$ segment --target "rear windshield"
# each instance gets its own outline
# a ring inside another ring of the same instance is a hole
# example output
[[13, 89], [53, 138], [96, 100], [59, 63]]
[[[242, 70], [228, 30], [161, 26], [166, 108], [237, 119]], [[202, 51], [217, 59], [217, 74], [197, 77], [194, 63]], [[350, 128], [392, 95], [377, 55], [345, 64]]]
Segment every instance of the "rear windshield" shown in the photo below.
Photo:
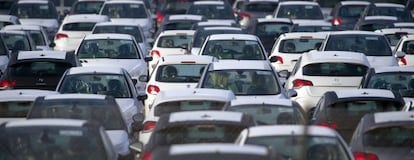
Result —
[[195, 33], [198, 33], [194, 35], [193, 47], [201, 47], [201, 46], [204, 42], [206, 38], [210, 35], [215, 34], [239, 34], [244, 33], [240, 30], [212, 30], [208, 31], [202, 30], [200, 30]]
[[63, 75], [63, 74], [66, 70], [67, 69], [71, 67], [71, 64], [67, 63], [59, 62], [47, 62], [41, 61], [43, 62], [27, 62], [17, 63], [12, 65], [9, 70], [12, 77], [23, 77], [44, 76], [54, 76], [59, 77]]
[[32, 39], [34, 40], [35, 44], [35, 45], [40, 46], [45, 46], [46, 44], [45, 45], [45, 40], [42, 33], [39, 31], [28, 31]]
[[285, 106], [269, 105], [264, 104], [262, 105], [244, 105], [228, 107], [230, 111], [235, 111], [240, 112], [251, 115], [253, 116], [255, 120], [258, 125], [266, 125], [287, 124], [304, 124], [304, 119], [300, 111], [297, 109], [293, 107], [289, 106]]
[[165, 15], [174, 14], [185, 14], [190, 7], [191, 5], [193, 0], [167, 0], [163, 6], [161, 10]]
[[414, 126], [412, 125], [403, 125], [399, 126], [384, 127], [373, 129], [368, 131], [363, 134], [363, 141], [364, 145], [368, 146], [377, 147], [397, 147], [412, 148], [413, 146], [414, 134]]
[[269, 23], [259, 23], [256, 25], [255, 32], [254, 30], [255, 35], [260, 36], [272, 36], [276, 37], [281, 34], [289, 32], [292, 26], [292, 24], [284, 23], [275, 23], [271, 22]]
[[193, 5], [187, 12], [187, 14], [191, 14], [202, 15], [206, 17], [208, 19], [235, 19], [234, 14], [232, 11], [231, 7], [230, 7], [226, 5], [216, 5], [212, 4], [210, 5]]
[[401, 38], [402, 37], [407, 35], [409, 33], [400, 32], [402, 33], [388, 34], [385, 35], [387, 39], [391, 46], [396, 46]]
[[14, 15], [21, 19], [34, 18], [47, 19], [51, 19], [51, 18], [55, 19], [58, 17], [56, 8], [51, 4], [53, 3], [22, 3], [15, 5], [12, 9], [10, 13], [12, 15]]
[[126, 3], [114, 4], [109, 4], [109, 3], [104, 5], [101, 14], [109, 16], [111, 18], [146, 18], [148, 17], [146, 9], [144, 5], [145, 4], [130, 4]]
[[139, 43], [142, 43], [143, 41], [141, 32], [138, 27], [128, 26], [97, 26], [93, 31], [94, 34], [99, 33], [113, 33], [128, 34], [134, 36], [135, 40]]
[[31, 50], [30, 43], [28, 39], [25, 35], [15, 34], [3, 34], [2, 37], [4, 41], [4, 42], [7, 46], [8, 49], [14, 52], [19, 51], [29, 51]]
[[392, 23], [384, 22], [369, 22], [366, 24], [360, 25], [358, 30], [367, 31], [372, 31], [388, 28], [392, 28], [393, 26], [393, 24]]
[[320, 19], [324, 19], [322, 12], [319, 6], [313, 5], [283, 5], [282, 7], [281, 5], [277, 14], [277, 18], [281, 18], [300, 19], [314, 19], [312, 20]]
[[192, 39], [193, 37], [192, 35], [182, 34], [176, 34], [178, 35], [164, 36], [160, 37], [157, 44], [157, 47], [164, 48], [180, 48], [184, 45], [188, 45]]
[[371, 7], [369, 11], [368, 12], [367, 16], [392, 16], [397, 17], [403, 21], [411, 21], [412, 19], [411, 15], [408, 10], [404, 7], [405, 8], [399, 7]]
[[400, 92], [400, 94], [404, 97], [414, 97], [414, 72], [391, 72], [387, 73], [383, 73], [373, 74], [369, 80], [369, 81], [366, 88], [383, 89], [391, 90], [393, 91]]
[[154, 106], [155, 110], [154, 116], [161, 116], [162, 114], [166, 114], [183, 111], [187, 111], [206, 110], [221, 110], [224, 108], [226, 103], [222, 101], [199, 100], [198, 100], [185, 100], [181, 101], [176, 101], [163, 103], [156, 106]]
[[273, 13], [276, 8], [277, 8], [278, 4], [279, 3], [270, 3], [263, 2], [259, 3], [250, 3], [245, 5], [245, 11], [250, 12], [264, 12]]
[[75, 6], [72, 9], [72, 14], [98, 14], [104, 1], [80, 1], [82, 2], [77, 2]]
[[259, 42], [260, 41], [246, 40], [238, 40], [231, 39], [227, 40], [208, 40], [201, 54], [204, 55], [208, 55], [216, 57], [219, 59], [229, 59], [250, 60], [264, 60], [267, 58], [263, 55], [265, 54]]
[[8, 101], [6, 102], [0, 102], [0, 118], [26, 118], [26, 116], [31, 107], [32, 101]]
[[92, 31], [92, 30], [96, 23], [87, 22], [83, 22], [81, 23], [68, 23], [63, 26], [63, 30], [66, 31]]
[[104, 58], [117, 59], [138, 59], [140, 58], [139, 53], [139, 51], [135, 44], [133, 40], [115, 39], [94, 39], [90, 40], [83, 40], [79, 48], [79, 50], [77, 54], [79, 58], [86, 59]]
[[191, 30], [191, 29], [195, 23], [198, 23], [196, 22], [177, 22], [173, 23], [169, 23], [165, 25], [164, 26], [164, 30]]
[[361, 76], [365, 75], [366, 71], [367, 71], [368, 67], [363, 65], [358, 64], [346, 63], [315, 63], [313, 64], [309, 64], [303, 67], [303, 75], [310, 76]]
[[324, 40], [325, 39], [314, 39], [306, 37], [302, 37], [304, 38], [290, 39], [286, 39], [281, 41], [279, 47], [279, 52], [284, 53], [296, 54], [300, 54], [313, 50], [317, 50], [321, 45]]
[[366, 6], [364, 5], [343, 5], [339, 10], [338, 16], [344, 18], [359, 18], [364, 10], [365, 10]]
[[328, 114], [339, 119], [342, 119], [339, 117], [357, 117], [361, 118], [364, 115], [368, 113], [381, 112], [394, 111], [398, 111], [402, 109], [402, 106], [398, 103], [392, 101], [370, 100], [353, 100], [355, 101], [342, 102], [334, 104], [327, 108], [327, 114]]
[[156, 81], [163, 82], [185, 83], [197, 83], [199, 80], [206, 64], [172, 64], [168, 65], [162, 65], [158, 67], [156, 77]]
[[374, 35], [365, 35], [359, 34], [361, 35], [331, 35], [327, 41], [327, 42], [326, 46], [324, 50], [327, 51], [350, 51], [363, 53], [367, 56], [392, 56], [392, 53], [389, 45], [385, 37], [386, 36]]

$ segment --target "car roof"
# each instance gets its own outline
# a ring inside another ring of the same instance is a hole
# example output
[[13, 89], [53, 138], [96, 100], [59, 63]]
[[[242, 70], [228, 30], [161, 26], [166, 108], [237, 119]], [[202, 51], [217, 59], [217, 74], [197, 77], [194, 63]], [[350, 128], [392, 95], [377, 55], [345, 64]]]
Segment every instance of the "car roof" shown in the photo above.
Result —
[[214, 34], [209, 36], [208, 40], [249, 40], [258, 41], [258, 39], [255, 35], [247, 34]]
[[401, 38], [401, 39], [408, 40], [413, 40], [414, 38], [414, 34], [409, 34], [407, 35], [406, 35], [402, 37]]
[[123, 74], [122, 69], [123, 68], [117, 67], [112, 66], [110, 67], [73, 67], [68, 70], [67, 75], [82, 74], [102, 73], [107, 74]]
[[328, 22], [324, 20], [292, 20], [294, 24], [297, 24], [299, 26], [333, 26], [332, 23]]
[[391, 111], [393, 112], [385, 112], [369, 113], [363, 116], [360, 122], [361, 123], [363, 123], [362, 128], [362, 133], [379, 128], [380, 128], [405, 125], [412, 125], [414, 120], [414, 116], [413, 112], [412, 112], [411, 112]]
[[390, 122], [405, 121], [409, 121], [414, 122], [414, 113], [412, 112], [403, 112], [397, 111], [395, 112], [387, 112], [375, 113], [374, 115], [375, 123], [383, 123]]
[[207, 31], [208, 30], [238, 30], [242, 31], [242, 29], [237, 27], [223, 26], [218, 26], [220, 27], [214, 26], [216, 27], [205, 27], [200, 29], [205, 30]]
[[394, 25], [394, 27], [411, 27], [409, 26], [413, 27], [414, 25], [414, 23], [412, 22], [395, 22]]
[[383, 20], [388, 20], [397, 21], [398, 19], [398, 17], [392, 16], [365, 16], [364, 19], [364, 21]]
[[236, 122], [241, 122], [244, 114], [239, 112], [221, 111], [187, 111], [183, 112], [178, 112], [170, 113], [168, 117], [168, 122], [171, 123], [181, 122], [198, 121], [221, 121]]
[[96, 26], [128, 26], [135, 27], [139, 27], [138, 25], [131, 23], [130, 23], [123, 21], [115, 21], [117, 22], [111, 21], [107, 21], [109, 22], [100, 22], [95, 25]]
[[134, 40], [134, 37], [131, 35], [127, 34], [111, 33], [99, 33], [97, 34], [90, 34], [86, 36], [85, 36], [84, 40], [88, 40], [105, 39], [113, 39]]
[[378, 33], [369, 31], [361, 31], [353, 30], [349, 30], [347, 31], [342, 31], [330, 32], [329, 36], [330, 35], [372, 35], [383, 36], [383, 34], [382, 33]]
[[235, 99], [235, 96], [232, 91], [219, 89], [201, 88], [183, 88], [185, 89], [168, 90], [159, 92], [156, 97], [153, 103], [153, 106], [156, 106], [162, 103], [174, 101], [199, 100], [212, 100], [216, 101], [229, 102], [233, 99]]
[[340, 1], [341, 5], [368, 5], [372, 3], [365, 1], [341, 1], [341, 3]]
[[374, 31], [377, 32], [385, 34], [389, 34], [404, 33], [412, 34], [414, 33], [414, 29], [408, 28], [385, 28], [383, 29], [378, 30]]
[[251, 0], [247, 1], [250, 3], [251, 2], [255, 2], [253, 3], [258, 2], [274, 2], [278, 3], [280, 1], [278, 0]]
[[304, 38], [309, 39], [307, 38], [312, 39], [325, 39], [328, 34], [328, 32], [292, 32], [288, 33], [285, 33], [280, 36], [283, 39], [291, 39]]
[[231, 101], [231, 106], [246, 105], [254, 105], [258, 104], [269, 105], [276, 105], [291, 106], [293, 105], [292, 100], [288, 99], [272, 99], [261, 97], [245, 97], [241, 98], [235, 99]]
[[203, 16], [201, 15], [184, 14], [183, 14], [178, 14], [180, 15], [172, 15], [168, 16], [168, 20], [194, 20], [199, 21], [203, 20]]
[[272, 70], [271, 65], [266, 61], [260, 61], [242, 60], [218, 60], [220, 61], [211, 63], [211, 68], [210, 66], [209, 70], [221, 70], [240, 69], [246, 69], [265, 70]]
[[379, 73], [394, 72], [414, 72], [414, 66], [403, 66], [405, 67], [399, 66], [390, 66], [388, 67], [376, 67], [375, 69], [375, 73]]
[[305, 135], [305, 128], [307, 127], [306, 131], [308, 131], [306, 135], [319, 136], [337, 137], [338, 136], [335, 130], [325, 127], [313, 125], [306, 125], [308, 126], [302, 125], [269, 125], [265, 126], [258, 126], [250, 127], [248, 130], [248, 137], [252, 137], [271, 136], [286, 136], [301, 135]]
[[11, 15], [0, 15], [0, 21], [5, 22], [5, 21], [9, 22], [13, 22], [18, 20], [18, 17]]
[[26, 3], [32, 3], [45, 4], [50, 3], [46, 0], [19, 0], [18, 2], [19, 4]]
[[62, 23], [65, 24], [69, 23], [84, 22], [104, 22], [109, 21], [109, 17], [105, 15], [89, 14], [79, 14], [75, 15], [67, 15], [64, 19]]
[[137, 3], [141, 4], [144, 4], [144, 2], [139, 0], [109, 0], [105, 1], [105, 4], [109, 4], [124, 3], [132, 3], [139, 4]]
[[392, 3], [375, 3], [373, 4], [377, 7], [398, 7], [405, 8], [405, 6], [400, 4]]
[[375, 89], [361, 88], [363, 89], [348, 89], [332, 91], [328, 91], [324, 93], [325, 99], [325, 106], [329, 106], [336, 103], [341, 102], [345, 102], [353, 100], [372, 100], [391, 101], [403, 105], [405, 104], [404, 100], [401, 96], [400, 94], [394, 94], [391, 90]]
[[197, 26], [201, 26], [214, 25], [218, 25], [229, 26], [233, 24], [234, 24], [234, 22], [228, 21], [219, 21], [209, 20], [207, 21], [203, 21], [197, 22]]
[[53, 94], [58, 94], [58, 92], [46, 90], [28, 89], [15, 89], [13, 90], [1, 90], [0, 93], [0, 102], [14, 101], [23, 100], [35, 100], [35, 98], [39, 96], [43, 96]]
[[8, 25], [6, 26], [5, 26], [1, 29], [4, 30], [41, 30], [41, 26], [37, 25]]
[[104, 100], [106, 97], [106, 95], [90, 94], [57, 94], [55, 95], [50, 95], [44, 96], [44, 100], [51, 100], [68, 99], [87, 99]]
[[282, 1], [284, 2], [280, 2], [279, 5], [318, 5], [318, 6], [320, 5], [316, 2], [304, 1]]
[[302, 61], [301, 66], [304, 66], [308, 64], [318, 63], [331, 62], [342, 62], [351, 63], [362, 64], [369, 67], [369, 62], [365, 55], [362, 53], [355, 52], [341, 51], [314, 51], [310, 52], [306, 52], [302, 54]]
[[292, 20], [288, 18], [259, 18], [257, 19], [258, 23], [271, 22], [279, 22], [288, 23], [292, 23]]
[[67, 55], [67, 54], [71, 54], [73, 53], [68, 53], [64, 51], [50, 50], [44, 50], [40, 51], [20, 51], [17, 56], [17, 60], [37, 59], [54, 59], [65, 60]]
[[26, 35], [28, 34], [24, 31], [18, 30], [0, 30], [0, 34], [15, 34]]
[[57, 118], [51, 119], [47, 118], [43, 119], [44, 118], [40, 119], [31, 119], [27, 120], [11, 121], [7, 122], [5, 126], [7, 127], [5, 128], [16, 127], [24, 127], [43, 126], [52, 126], [61, 127], [59, 126], [66, 127], [81, 127], [87, 123], [88, 122], [84, 120], [66, 119], [55, 119]]
[[196, 1], [192, 3], [195, 5], [224, 5], [224, 2], [222, 1]]
[[169, 55], [163, 56], [160, 60], [158, 65], [169, 64], [208, 64], [216, 60], [216, 58], [212, 56], [204, 55], [192, 55], [186, 54], [182, 55], [176, 54], [178, 55]]
[[162, 31], [159, 35], [159, 36], [163, 36], [176, 35], [194, 35], [195, 31], [196, 30], [164, 30], [166, 31]]
[[215, 154], [244, 154], [248, 155], [252, 154], [259, 155], [267, 155], [268, 151], [266, 147], [253, 145], [245, 145], [241, 146], [233, 144], [227, 143], [211, 143], [207, 144], [184, 144], [174, 145], [170, 146], [168, 154], [173, 155], [194, 154], [200, 153], [204, 154], [208, 153]]

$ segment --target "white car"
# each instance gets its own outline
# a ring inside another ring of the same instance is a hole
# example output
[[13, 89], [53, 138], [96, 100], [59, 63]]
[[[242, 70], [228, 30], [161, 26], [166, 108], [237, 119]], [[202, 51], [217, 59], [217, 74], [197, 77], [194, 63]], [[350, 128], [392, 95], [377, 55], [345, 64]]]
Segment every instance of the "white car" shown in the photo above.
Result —
[[209, 56], [187, 55], [168, 55], [170, 56], [161, 57], [158, 63], [153, 72], [152, 72], [146, 87], [146, 93], [148, 97], [145, 101], [145, 113], [149, 112], [149, 106], [151, 106], [156, 96], [160, 91], [173, 90], [181, 88], [194, 88], [197, 84], [206, 65], [214, 61], [216, 58]]
[[394, 52], [395, 47], [398, 43], [400, 41], [401, 37], [405, 37], [403, 36], [414, 34], [414, 29], [402, 28], [386, 28], [378, 30], [377, 30], [374, 32], [382, 33], [384, 34], [390, 44], [392, 52], [393, 50]]
[[278, 6], [275, 10], [274, 15], [275, 18], [285, 18], [305, 20], [324, 20], [324, 16], [323, 15], [322, 10], [318, 2], [304, 1], [282, 1], [284, 2], [280, 2]]
[[228, 90], [217, 89], [197, 88], [188, 88], [184, 89], [180, 89], [162, 91], [154, 98], [154, 102], [151, 107], [143, 122], [144, 128], [140, 133], [140, 141], [143, 145], [147, 144], [150, 137], [153, 129], [158, 120], [161, 115], [166, 114], [177, 112], [185, 111], [208, 110], [222, 110], [230, 105], [230, 102], [236, 98], [232, 92]]
[[93, 34], [102, 33], [112, 33], [129, 34], [133, 36], [141, 49], [142, 50], [145, 57], [149, 55], [149, 50], [151, 49], [149, 43], [144, 35], [144, 30], [143, 32], [142, 27], [129, 23], [123, 22], [104, 22], [100, 23], [97, 23], [94, 28], [92, 32]]
[[116, 67], [72, 67], [66, 71], [58, 85], [56, 89], [59, 93], [64, 94], [74, 93], [97, 94], [101, 94], [113, 96], [118, 104], [120, 108], [123, 117], [128, 127], [132, 125], [133, 119], [133, 115], [137, 114], [143, 111], [143, 105], [140, 101], [134, 83], [126, 70], [122, 68]]
[[35, 43], [36, 45], [36, 49], [43, 50], [51, 50], [51, 48], [49, 48], [54, 46], [49, 39], [49, 36], [47, 32], [44, 28], [44, 27], [36, 25], [9, 25], [4, 27], [3, 26], [2, 30], [20, 30], [28, 32], [31, 37]]
[[191, 30], [168, 30], [160, 33], [160, 34], [155, 41], [155, 42], [151, 51], [150, 50], [150, 54], [153, 58], [153, 59], [149, 64], [149, 71], [151, 74], [153, 70], [156, 66], [160, 58], [164, 56], [180, 54], [180, 55], [187, 54], [187, 49], [193, 37], [195, 31]]
[[15, 90], [4, 90], [0, 91], [0, 124], [4, 122], [9, 121], [21, 120], [26, 119], [26, 116], [29, 111], [34, 100], [39, 96], [44, 96], [54, 94], [58, 94], [57, 92], [53, 91], [42, 90], [28, 89], [17, 89]]
[[[140, 76], [147, 76], [148, 74], [147, 64], [146, 62], [151, 60], [151, 57], [144, 57], [143, 52], [135, 40], [133, 36], [126, 34], [90, 34], [83, 39], [79, 47], [75, 52], [75, 53], [79, 58], [83, 66], [90, 66], [121, 67], [128, 71], [132, 78], [133, 79], [138, 81]], [[146, 83], [144, 82], [136, 83], [136, 87], [141, 96], [145, 94], [145, 89]]]
[[400, 66], [414, 66], [414, 35], [407, 35], [402, 37], [401, 38], [400, 40], [395, 47], [394, 51], [395, 53], [400, 52], [404, 52], [406, 56], [399, 58], [399, 62], [398, 62]]
[[72, 51], [76, 49], [79, 45], [84, 37], [92, 33], [92, 30], [96, 23], [104, 22], [108, 22], [109, 20], [108, 16], [89, 14], [84, 14], [80, 15], [70, 15], [66, 16], [61, 25], [58, 31], [55, 36], [54, 41], [55, 45], [54, 49], [57, 50]]
[[267, 126], [261, 126], [249, 127], [241, 132], [235, 143], [242, 146], [247, 145], [253, 145], [266, 146], [275, 150], [277, 154], [288, 159], [294, 159], [325, 160], [330, 159], [353, 160], [353, 156], [347, 144], [339, 134], [334, 130], [326, 127], [305, 125], [271, 125]]
[[316, 51], [304, 53], [299, 59], [285, 85], [285, 88], [296, 90], [298, 96], [291, 98], [299, 103], [306, 112], [314, 108], [322, 95], [327, 91], [332, 91], [344, 89], [358, 88], [363, 76], [365, 75], [370, 65], [366, 56], [362, 53], [338, 51]]
[[137, 25], [141, 26], [148, 41], [151, 42], [153, 41], [152, 36], [154, 32], [153, 27], [153, 22], [152, 15], [149, 10], [149, 9], [145, 7], [145, 5], [143, 1], [131, 0], [116, 0], [112, 1], [105, 1], [101, 9], [99, 14], [104, 15], [108, 15], [106, 16], [110, 17], [112, 22], [123, 22]]
[[20, 22], [18, 18], [18, 17], [11, 15], [0, 15], [0, 29], [1, 29], [6, 26], [9, 25], [16, 25], [20, 24]]
[[[188, 47], [191, 53], [191, 54], [198, 55], [201, 48], [204, 43], [205, 39], [210, 35], [215, 34], [230, 34], [243, 33], [242, 29], [238, 27], [224, 26], [218, 26], [214, 25], [210, 26], [206, 25], [208, 26], [203, 26], [197, 27], [190, 45]], [[197, 24], [203, 23], [205, 22], [200, 22]], [[205, 23], [208, 24], [212, 24], [210, 23]]]
[[326, 37], [327, 33], [323, 32], [314, 32], [316, 33], [308, 32], [305, 33], [303, 32], [293, 33], [286, 33], [279, 36], [279, 37], [275, 42], [272, 49], [270, 57], [276, 57], [277, 61], [271, 64], [278, 70], [287, 70], [291, 72], [298, 59], [303, 53], [308, 52], [312, 50], [317, 50], [322, 44]]

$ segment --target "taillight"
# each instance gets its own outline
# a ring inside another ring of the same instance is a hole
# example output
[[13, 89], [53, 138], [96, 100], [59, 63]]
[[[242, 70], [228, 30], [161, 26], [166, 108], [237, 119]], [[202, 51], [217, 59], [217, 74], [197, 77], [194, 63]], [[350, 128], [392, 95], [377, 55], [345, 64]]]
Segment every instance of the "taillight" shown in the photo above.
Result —
[[316, 124], [319, 126], [328, 127], [329, 128], [336, 129], [337, 128], [337, 124], [335, 123], [328, 123], [324, 122], [320, 122]]
[[399, 58], [399, 60], [403, 65], [407, 65], [407, 61], [405, 57], [401, 57], [403, 58]]
[[246, 13], [239, 13], [239, 16], [243, 18], [250, 18], [252, 16], [250, 14]]
[[12, 87], [13, 87], [17, 84], [16, 83], [15, 81], [5, 80], [1, 80], [0, 83], [0, 89], [6, 89]]
[[297, 79], [293, 81], [293, 88], [298, 89], [304, 86], [313, 86], [313, 83], [312, 82], [308, 80]]
[[150, 131], [155, 127], [156, 123], [157, 122], [151, 121], [147, 121], [145, 122], [144, 123], [143, 132], [147, 132]]
[[375, 154], [369, 153], [358, 152], [354, 152], [353, 155], [355, 160], [378, 160], [378, 158]]
[[164, 15], [162, 13], [158, 12], [157, 11], [156, 18], [158, 23], [161, 23], [163, 21], [164, 17]]
[[154, 85], [148, 85], [147, 89], [147, 93], [152, 94], [154, 95], [159, 93], [160, 92], [160, 88], [158, 86]]
[[68, 38], [68, 35], [66, 34], [61, 33], [57, 33], [55, 37], [56, 40], [63, 38]]
[[332, 24], [336, 26], [342, 24], [342, 20], [339, 18], [335, 18], [332, 20]]
[[150, 160], [151, 158], [151, 153], [149, 152], [145, 152], [142, 157], [142, 160]]
[[277, 62], [280, 62], [278, 63], [283, 64], [283, 58], [280, 56], [276, 56], [277, 58]]
[[150, 54], [153, 58], [156, 54], [156, 56], [161, 57], [160, 52], [157, 50], [151, 50]]

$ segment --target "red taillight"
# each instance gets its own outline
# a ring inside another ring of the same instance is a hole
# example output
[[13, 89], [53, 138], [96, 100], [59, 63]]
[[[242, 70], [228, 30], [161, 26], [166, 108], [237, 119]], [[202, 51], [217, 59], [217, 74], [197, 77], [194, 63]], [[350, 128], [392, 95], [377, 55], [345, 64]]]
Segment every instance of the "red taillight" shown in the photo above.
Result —
[[55, 37], [56, 40], [63, 38], [68, 38], [68, 35], [66, 34], [61, 33], [57, 33]]
[[242, 18], [249, 18], [252, 16], [250, 14], [246, 13], [239, 13], [239, 16]]
[[0, 89], [6, 89], [10, 87], [14, 87], [16, 84], [16, 82], [15, 81], [5, 80], [1, 80], [0, 83]]
[[401, 57], [403, 58], [399, 58], [399, 60], [403, 65], [407, 65], [407, 61], [405, 57]]
[[335, 123], [328, 123], [324, 122], [320, 122], [316, 124], [319, 126], [320, 126], [336, 129], [337, 128], [337, 124]]
[[378, 160], [378, 157], [374, 154], [368, 153], [358, 152], [354, 152], [353, 155], [355, 160]]
[[154, 95], [159, 93], [160, 92], [160, 88], [158, 86], [154, 85], [148, 85], [147, 89], [147, 93], [151, 94], [155, 94]]
[[163, 21], [164, 17], [164, 15], [162, 13], [158, 12], [157, 11], [156, 18], [158, 23], [161, 23]]
[[151, 158], [151, 153], [149, 152], [145, 152], [142, 157], [142, 160], [150, 160]]
[[312, 82], [308, 80], [297, 79], [293, 81], [293, 88], [297, 89], [302, 87], [305, 86], [313, 86], [313, 83]]
[[277, 56], [277, 62], [280, 62], [278, 63], [283, 64], [283, 58], [281, 56]]
[[148, 121], [144, 123], [143, 131], [146, 132], [150, 131], [155, 127], [156, 123], [157, 122], [152, 121]]
[[339, 18], [335, 18], [332, 20], [332, 24], [336, 26], [342, 24], [342, 20]]
[[160, 52], [157, 50], [151, 50], [150, 56], [151, 54], [152, 57], [156, 56], [161, 57]]

